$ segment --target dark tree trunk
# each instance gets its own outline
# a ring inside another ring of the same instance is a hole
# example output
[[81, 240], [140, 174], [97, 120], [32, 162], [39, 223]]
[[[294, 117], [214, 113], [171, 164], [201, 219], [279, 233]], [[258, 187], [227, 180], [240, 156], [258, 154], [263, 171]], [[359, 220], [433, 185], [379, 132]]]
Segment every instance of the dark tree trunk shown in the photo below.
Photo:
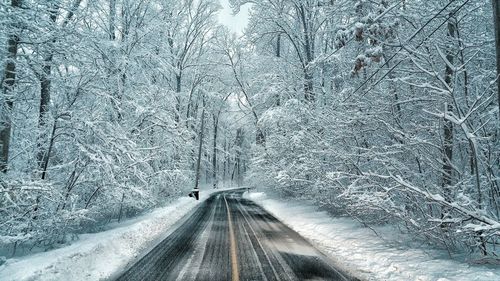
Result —
[[217, 188], [217, 143], [218, 131], [218, 127], [219, 117], [214, 115], [214, 126], [213, 145], [213, 149], [212, 166], [213, 174], [212, 172], [213, 183], [213, 187], [214, 189]]
[[181, 84], [182, 80], [182, 76], [183, 75], [180, 74], [176, 75], [176, 93], [180, 93], [182, 89], [182, 85]]
[[182, 88], [182, 76], [181, 74], [177, 74], [176, 77], [176, 99], [175, 112], [175, 122], [178, 126], [179, 125], [180, 119], [180, 95]]
[[199, 187], [199, 184], [201, 172], [201, 160], [203, 144], [204, 135], [205, 123], [205, 105], [206, 107], [205, 97], [203, 97], [203, 107], [201, 117], [201, 126], [199, 136], [198, 155], [196, 165], [196, 166], [195, 189]]
[[40, 130], [40, 135], [38, 143], [38, 150], [37, 159], [39, 164], [39, 168], [42, 169], [47, 155], [46, 150], [44, 145], [46, 133], [44, 133], [47, 128], [45, 128], [47, 124], [47, 115], [49, 112], [49, 108], [51, 92], [51, 78], [49, 77], [51, 73], [51, 65], [53, 57], [52, 55], [49, 55], [44, 61], [45, 64], [43, 68], [43, 72], [41, 76], [40, 83], [40, 98], [39, 113], [38, 126]]
[[42, 180], [46, 178], [46, 175], [49, 162], [50, 158], [51, 151], [52, 151], [55, 140], [55, 135], [57, 128], [57, 118], [54, 122], [52, 129], [49, 145], [47, 152], [43, 157], [43, 162], [41, 167], [42, 169], [42, 173], [41, 178]]
[[260, 127], [258, 126], [257, 125], [256, 134], [256, 144], [262, 146], [266, 145], [265, 144], [265, 136]]
[[276, 46], [276, 57], [280, 58], [281, 56], [281, 34], [279, 34], [277, 35]]
[[235, 145], [236, 149], [235, 154], [235, 161], [233, 171], [231, 177], [232, 182], [233, 180], [234, 182], [235, 178], [239, 185], [241, 175], [242, 149], [244, 138], [244, 132], [242, 128], [238, 128], [236, 134]]
[[227, 180], [228, 176], [227, 177], [230, 165], [229, 163], [230, 161], [229, 154], [229, 150], [228, 146], [227, 137], [225, 137], [224, 142], [224, 157], [223, 174], [223, 179], [224, 181]]
[[[13, 90], [16, 80], [16, 60], [19, 42], [19, 38], [15, 30], [11, 30], [11, 34], [9, 36], [7, 44], [7, 62], [5, 66], [4, 73], [2, 80], [2, 90], [4, 102], [1, 119], [0, 128], [0, 143], [1, 147], [0, 168], [0, 172], [7, 173], [11, 133], [11, 111], [13, 108], [14, 101], [13, 96]], [[15, 9], [20, 7], [21, 3], [21, 0], [11, 0], [11, 7]]]
[[493, 8], [493, 16], [495, 29], [496, 47], [496, 56], [497, 78], [497, 86], [498, 104], [499, 110], [498, 115], [499, 113], [499, 120], [500, 118], [500, 79], [498, 79], [500, 74], [500, 0], [492, 0]]
[[306, 68], [304, 76], [304, 84], [305, 100], [310, 103], [312, 103], [315, 101], [315, 97], [313, 81], [313, 76]]
[[[191, 110], [193, 99], [193, 95], [195, 90], [194, 86], [190, 91], [187, 103], [186, 114], [186, 128], [189, 129], [190, 127], [190, 119], [192, 115]], [[192, 125], [191, 126], [192, 128]]]
[[[52, 81], [51, 74], [53, 58], [53, 50], [48, 50], [48, 51], [44, 59], [44, 63], [40, 79], [40, 96], [39, 115], [38, 126], [41, 132], [39, 137], [38, 144], [38, 152], [37, 157], [39, 169], [43, 169], [44, 162], [46, 162], [44, 158], [48, 156], [44, 145], [45, 139], [46, 134], [44, 132], [47, 128], [46, 129], [47, 116], [49, 112], [49, 108], [51, 96], [51, 87]], [[49, 8], [49, 13], [51, 22], [54, 26], [56, 25], [58, 10], [59, 9], [54, 2]], [[54, 38], [52, 41], [52, 48], [53, 48], [57, 40]]]
[[[115, 111], [110, 115], [114, 118], [116, 113], [116, 120], [121, 121], [122, 117], [120, 106], [120, 94], [121, 82], [118, 82], [118, 75], [119, 71], [117, 67], [117, 62], [116, 53], [114, 49], [112, 49], [112, 53], [110, 54], [109, 61], [108, 73], [110, 81], [117, 82], [113, 84], [117, 87], [112, 89], [113, 93], [112, 94], [111, 105]], [[109, 0], [109, 36], [110, 41], [116, 41], [116, 27], [117, 29], [116, 20], [117, 13], [116, 8], [116, 0]]]
[[109, 37], [111, 41], [114, 41], [116, 39], [115, 30], [116, 11], [116, 0], [110, 0], [109, 3], [109, 8], [110, 12], [109, 19]]
[[123, 209], [125, 194], [123, 191], [121, 200], [120, 205], [118, 218], [118, 222], [120, 222], [122, 218], [123, 214]]
[[[445, 118], [444, 121], [444, 132], [443, 155], [442, 159], [443, 163], [443, 174], [442, 185], [444, 192], [446, 200], [451, 200], [451, 192], [450, 187], [452, 183], [452, 176], [453, 170], [452, 166], [453, 146], [453, 123]], [[449, 21], [447, 27], [448, 28], [447, 33], [449, 45], [446, 51], [447, 53], [446, 58], [452, 65], [454, 61], [454, 55], [452, 49], [452, 42], [455, 37], [456, 29], [455, 19], [452, 17]], [[451, 89], [453, 87], [453, 83], [452, 79], [454, 74], [454, 70], [446, 63], [445, 76], [445, 81]], [[453, 97], [451, 96], [446, 104], [445, 113], [453, 111], [452, 101]], [[453, 93], [451, 92], [448, 94], [453, 95]]]
[[298, 12], [300, 16], [302, 24], [304, 45], [303, 46], [305, 55], [304, 70], [304, 84], [305, 100], [310, 103], [313, 103], [315, 100], [314, 85], [314, 76], [313, 71], [310, 67], [310, 63], [314, 60], [314, 41], [310, 24], [309, 13], [304, 4], [300, 4], [300, 7], [298, 8]]

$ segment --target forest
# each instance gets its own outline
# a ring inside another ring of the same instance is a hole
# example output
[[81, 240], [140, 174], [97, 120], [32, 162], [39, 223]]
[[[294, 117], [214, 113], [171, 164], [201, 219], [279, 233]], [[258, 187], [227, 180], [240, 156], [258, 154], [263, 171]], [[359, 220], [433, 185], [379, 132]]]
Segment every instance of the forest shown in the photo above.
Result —
[[0, 0], [0, 256], [22, 255], [33, 249], [49, 249], [77, 238], [80, 233], [99, 231], [107, 223], [138, 215], [189, 193], [195, 186], [203, 189], [242, 185], [271, 189], [285, 197], [309, 200], [334, 215], [353, 217], [366, 225], [395, 224], [401, 231], [451, 253], [464, 252], [478, 259], [498, 259], [500, 242], [500, 5], [499, 1], [467, 0], [426, 1], [414, 0], [229, 0], [235, 15], [243, 7], [250, 7], [250, 19], [242, 36], [217, 22], [221, 4], [216, 0]]

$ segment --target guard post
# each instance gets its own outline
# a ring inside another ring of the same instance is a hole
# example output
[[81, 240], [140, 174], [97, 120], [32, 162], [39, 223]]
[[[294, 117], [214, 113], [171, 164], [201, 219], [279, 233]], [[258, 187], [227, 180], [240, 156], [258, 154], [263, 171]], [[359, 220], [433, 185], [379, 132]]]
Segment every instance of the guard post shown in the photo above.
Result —
[[196, 186], [196, 188], [194, 188], [193, 193], [194, 196], [196, 200], [199, 200], [199, 190]]
[[194, 188], [188, 195], [189, 197], [193, 197], [197, 200], [199, 200], [199, 188]]

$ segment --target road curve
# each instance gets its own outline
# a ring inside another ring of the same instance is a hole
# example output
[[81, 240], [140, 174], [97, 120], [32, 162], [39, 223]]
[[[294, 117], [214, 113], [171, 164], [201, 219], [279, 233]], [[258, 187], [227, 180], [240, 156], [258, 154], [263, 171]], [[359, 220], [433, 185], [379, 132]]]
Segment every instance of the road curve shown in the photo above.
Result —
[[208, 199], [192, 214], [190, 218], [148, 253], [125, 271], [116, 280], [123, 281], [152, 280], [206, 281], [273, 280], [357, 280], [336, 269], [326, 257], [301, 236], [289, 228], [252, 201], [242, 198], [243, 190], [223, 191], [215, 194]]

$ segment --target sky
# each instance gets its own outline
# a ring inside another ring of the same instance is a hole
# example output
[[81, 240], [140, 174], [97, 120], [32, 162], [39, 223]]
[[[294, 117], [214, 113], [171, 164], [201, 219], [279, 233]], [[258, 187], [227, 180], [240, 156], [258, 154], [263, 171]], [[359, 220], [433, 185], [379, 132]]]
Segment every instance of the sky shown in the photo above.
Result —
[[249, 14], [249, 4], [243, 6], [238, 14], [233, 16], [228, 0], [219, 0], [223, 8], [223, 10], [219, 12], [219, 22], [228, 27], [232, 31], [240, 35], [242, 35], [245, 28], [248, 22]]

